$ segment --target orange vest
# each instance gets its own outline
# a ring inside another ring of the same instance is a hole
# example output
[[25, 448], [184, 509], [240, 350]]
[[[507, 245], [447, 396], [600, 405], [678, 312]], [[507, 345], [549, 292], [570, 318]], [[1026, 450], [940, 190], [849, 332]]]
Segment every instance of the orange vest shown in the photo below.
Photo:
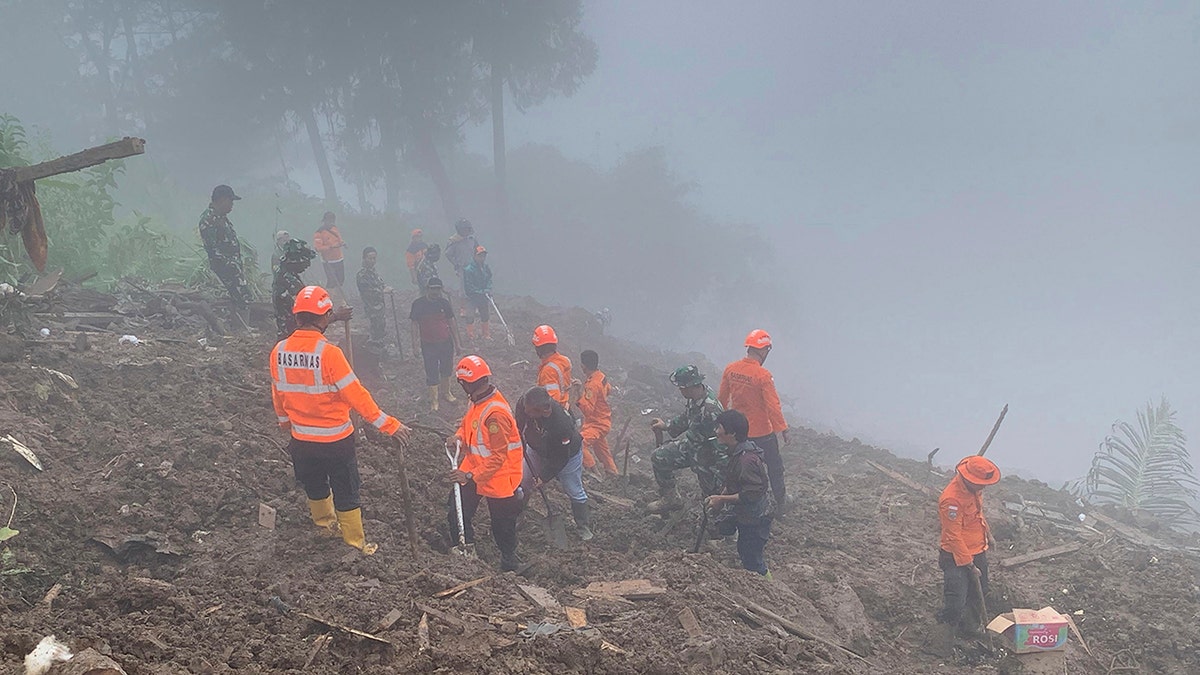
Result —
[[560, 403], [565, 409], [569, 409], [569, 389], [571, 381], [571, 362], [567, 357], [559, 353], [555, 352], [543, 359], [538, 374], [537, 385], [543, 386], [554, 400]]
[[786, 430], [787, 426], [782, 413], [780, 402], [771, 373], [754, 358], [748, 356], [728, 365], [723, 374], [717, 398], [725, 410], [736, 409], [745, 415], [749, 423], [749, 438], [758, 438]]
[[941, 525], [940, 547], [953, 555], [957, 566], [963, 566], [972, 562], [973, 556], [987, 550], [987, 524], [983, 514], [982, 499], [982, 492], [971, 492], [956, 473], [939, 498], [939, 517]]
[[327, 262], [337, 262], [343, 260], [343, 240], [335, 224], [327, 228], [318, 229], [314, 235], [314, 247], [320, 254], [323, 260]]
[[472, 401], [462, 420], [457, 437], [463, 443], [465, 454], [460, 462], [459, 471], [472, 473], [479, 495], [486, 497], [505, 498], [513, 496], [521, 482], [523, 466], [523, 444], [508, 402], [497, 389], [490, 395], [479, 401]]
[[305, 328], [297, 330], [274, 346], [270, 356], [273, 403], [280, 426], [290, 426], [292, 437], [298, 440], [328, 443], [342, 439], [354, 432], [349, 413], [352, 408], [384, 433], [393, 434], [400, 428], [400, 421], [383, 413], [353, 372], [342, 351], [328, 342], [319, 331]]
[[610, 391], [610, 387], [604, 374], [597, 370], [591, 374], [583, 384], [583, 394], [578, 402], [578, 406], [583, 414], [584, 418], [584, 426], [590, 427], [606, 431], [611, 430], [611, 409], [607, 400]]

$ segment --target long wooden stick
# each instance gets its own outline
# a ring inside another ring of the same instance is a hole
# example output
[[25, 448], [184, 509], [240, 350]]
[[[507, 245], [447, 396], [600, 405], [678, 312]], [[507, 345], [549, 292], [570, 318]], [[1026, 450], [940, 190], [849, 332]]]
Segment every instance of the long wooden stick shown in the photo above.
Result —
[[354, 367], [353, 343], [350, 325], [350, 319], [345, 319], [345, 332], [347, 348], [346, 349], [346, 354], [350, 363], [352, 368]]
[[406, 472], [404, 446], [399, 439], [392, 437], [398, 454], [398, 470], [401, 490], [402, 506], [404, 512], [408, 537], [411, 551], [414, 557], [417, 555], [416, 531], [409, 483]]
[[[865, 657], [848, 648], [817, 635], [803, 628], [797, 624], [758, 604], [743, 598], [740, 603], [754, 613], [773, 621], [786, 630], [804, 639], [814, 640], [840, 651], [856, 659], [870, 663]], [[730, 604], [736, 605], [737, 601]]]
[[21, 183], [79, 170], [100, 164], [109, 160], [123, 158], [144, 153], [145, 140], [138, 138], [127, 137], [119, 141], [87, 149], [83, 151], [31, 166], [0, 170], [0, 176], [11, 176], [15, 182]]
[[977, 455], [981, 456], [985, 455], [1008, 411], [1008, 404], [1005, 404], [989, 435]]

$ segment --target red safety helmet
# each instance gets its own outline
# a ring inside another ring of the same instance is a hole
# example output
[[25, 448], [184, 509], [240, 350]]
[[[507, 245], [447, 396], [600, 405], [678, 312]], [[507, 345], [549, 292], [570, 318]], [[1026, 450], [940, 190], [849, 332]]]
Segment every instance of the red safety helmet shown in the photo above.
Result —
[[418, 228], [419, 229], [413, 229], [411, 233], [411, 237], [414, 238], [421, 236], [423, 236], [423, 232], [422, 230]]
[[476, 247], [474, 252], [476, 255], [481, 254], [486, 254], [487, 252], [486, 248], [484, 246], [480, 245]]
[[961, 460], [956, 467], [957, 473], [964, 479], [973, 484], [986, 486], [997, 483], [1001, 477], [1000, 471], [994, 463], [985, 457], [977, 455], [972, 455]]
[[532, 344], [537, 347], [549, 344], [557, 344], [558, 340], [557, 336], [553, 328], [548, 325], [541, 325], [534, 329], [532, 340]]
[[747, 336], [744, 343], [745, 347], [760, 348], [758, 349], [770, 347], [772, 344], [770, 335], [764, 330], [760, 329], [754, 329]]
[[319, 315], [323, 315], [333, 310], [333, 303], [327, 291], [319, 286], [311, 285], [303, 288], [296, 296], [292, 310], [293, 314], [304, 312]]
[[456, 368], [456, 379], [470, 383], [478, 382], [481, 378], [491, 376], [492, 374], [488, 365], [482, 358], [476, 355], [468, 355], [460, 360]]

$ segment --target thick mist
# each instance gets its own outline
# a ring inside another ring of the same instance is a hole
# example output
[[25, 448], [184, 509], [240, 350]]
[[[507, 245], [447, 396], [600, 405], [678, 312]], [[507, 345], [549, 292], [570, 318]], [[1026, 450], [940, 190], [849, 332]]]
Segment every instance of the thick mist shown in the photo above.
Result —
[[[920, 455], [940, 445], [942, 464], [978, 449], [1003, 404], [1012, 408], [990, 454], [1006, 469], [1052, 481], [1082, 476], [1110, 424], [1165, 394], [1194, 438], [1200, 436], [1198, 289], [1196, 215], [1200, 210], [1200, 11], [1194, 3], [939, 3], [599, 1], [546, 3], [548, 14], [500, 23], [480, 16], [471, 3], [180, 3], [127, 3], [134, 15], [107, 17], [104, 3], [0, 0], [0, 58], [19, 67], [0, 68], [0, 109], [36, 131], [36, 146], [45, 157], [124, 135], [145, 135], [149, 150], [117, 178], [121, 211], [196, 247], [195, 226], [213, 184], [230, 183], [245, 196], [231, 218], [265, 263], [276, 228], [309, 238], [326, 208], [339, 213], [353, 274], [361, 246], [375, 245], [388, 281], [407, 289], [400, 251], [415, 226], [444, 243], [455, 217], [469, 216], [489, 250], [498, 293], [531, 294], [547, 302], [613, 309], [615, 333], [666, 349], [702, 351], [718, 364], [740, 357], [744, 333], [759, 326], [773, 332], [776, 346], [768, 362], [797, 422]], [[491, 71], [505, 53], [506, 205], [497, 197]], [[125, 19], [141, 26], [134, 50], [122, 38]]]

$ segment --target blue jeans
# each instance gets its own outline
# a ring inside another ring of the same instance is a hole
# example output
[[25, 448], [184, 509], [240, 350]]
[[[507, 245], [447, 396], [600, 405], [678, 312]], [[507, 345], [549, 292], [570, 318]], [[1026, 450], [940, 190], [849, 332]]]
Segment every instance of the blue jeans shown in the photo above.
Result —
[[737, 549], [743, 568], [763, 575], [767, 574], [768, 570], [764, 557], [764, 549], [770, 535], [770, 527], [772, 518], [768, 516], [756, 520], [752, 523], [737, 523], [738, 536], [737, 543]]
[[[583, 486], [582, 474], [583, 466], [583, 452], [578, 452], [572, 457], [568, 459], [566, 464], [555, 477], [546, 477], [546, 482], [554, 478], [558, 479], [561, 491], [573, 502], [586, 502], [588, 498]], [[538, 461], [536, 453], [530, 452], [526, 455], [529, 461], [523, 462], [523, 476], [521, 485], [528, 495], [533, 488], [533, 472], [538, 467], [530, 466]]]

